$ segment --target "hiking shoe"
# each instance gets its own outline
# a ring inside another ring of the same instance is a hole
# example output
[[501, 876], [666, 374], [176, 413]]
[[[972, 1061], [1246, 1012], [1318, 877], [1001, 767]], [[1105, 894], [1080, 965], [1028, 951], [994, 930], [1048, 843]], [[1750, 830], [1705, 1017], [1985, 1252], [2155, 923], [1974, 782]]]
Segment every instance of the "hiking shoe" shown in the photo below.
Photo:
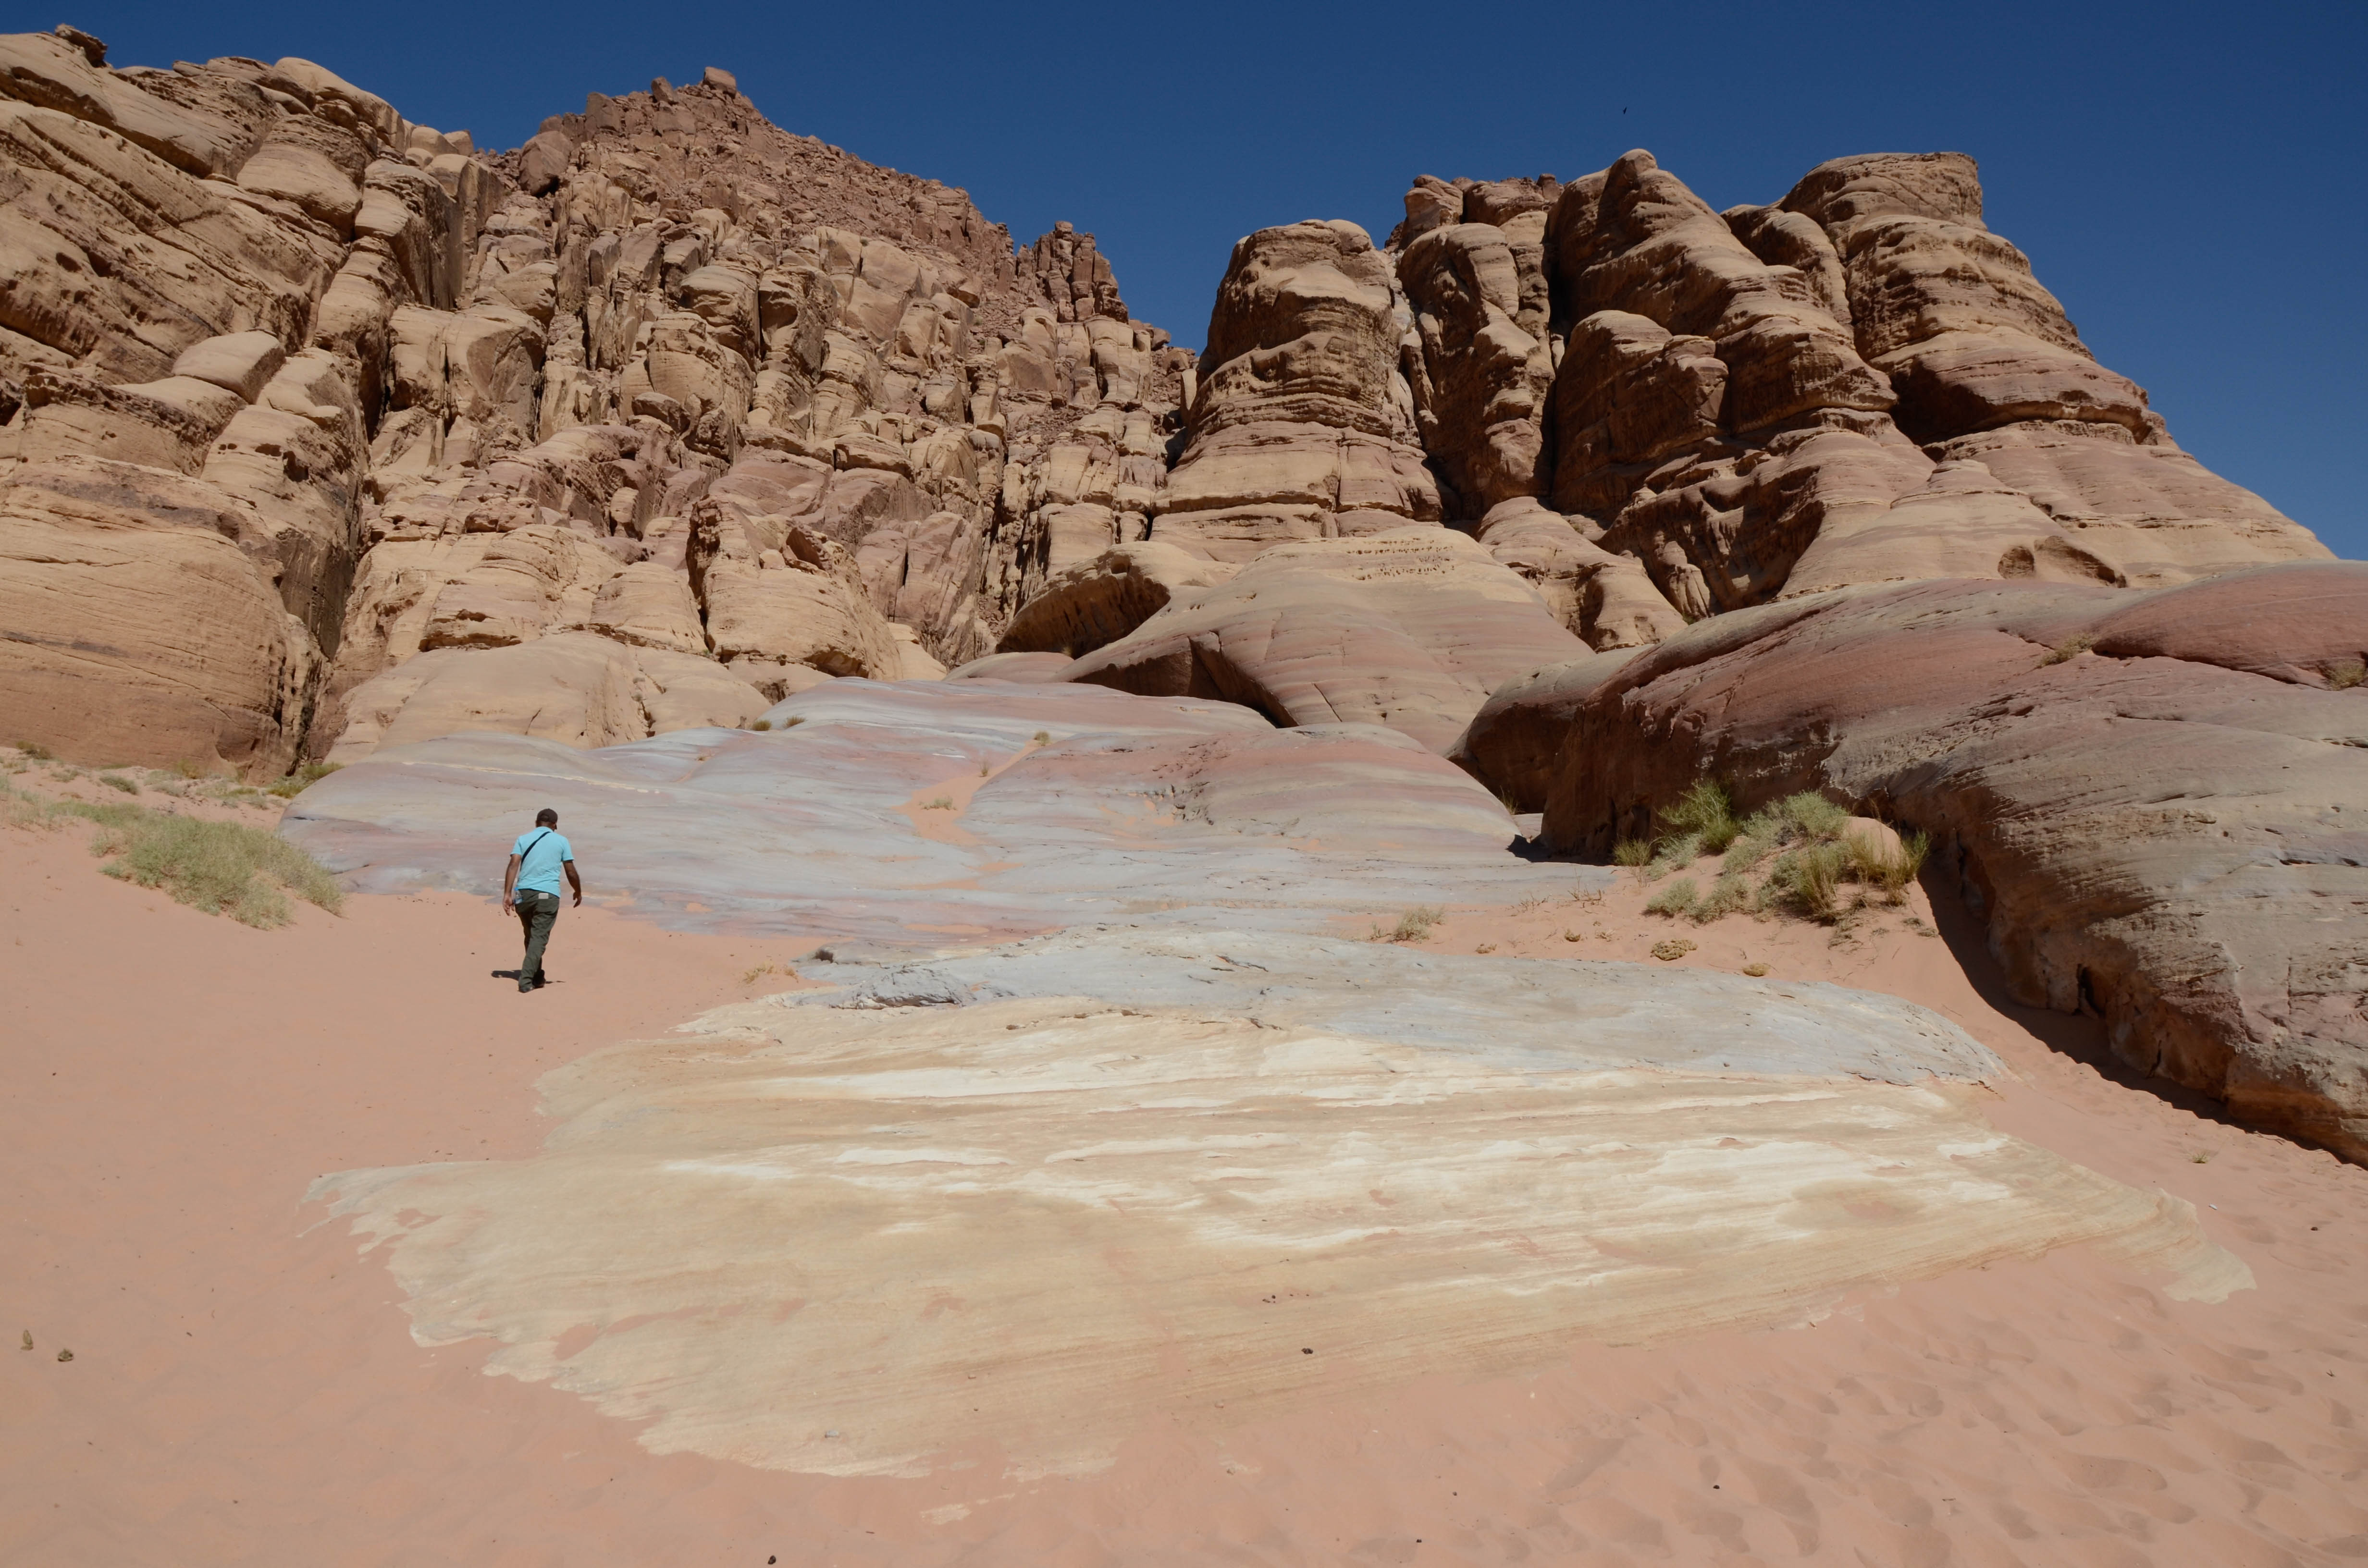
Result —
[[520, 994], [529, 993], [537, 988], [537, 982], [529, 978], [521, 977], [518, 982], [518, 988]]

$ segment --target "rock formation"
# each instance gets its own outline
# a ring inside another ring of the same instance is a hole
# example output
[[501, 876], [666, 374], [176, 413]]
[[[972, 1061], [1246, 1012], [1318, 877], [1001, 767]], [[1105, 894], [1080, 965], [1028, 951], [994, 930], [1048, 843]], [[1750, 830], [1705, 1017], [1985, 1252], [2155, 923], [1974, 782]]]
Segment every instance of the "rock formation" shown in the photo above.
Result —
[[1257, 709], [1280, 725], [1366, 722], [1388, 725], [1443, 752], [1494, 687], [1530, 668], [1573, 656], [1584, 646], [1555, 619], [1535, 591], [1479, 545], [1453, 530], [1415, 526], [1353, 540], [1321, 540], [1269, 548], [1224, 585], [1170, 602], [1125, 637], [1079, 659], [1063, 676], [1142, 694], [1220, 698]]
[[[1959, 153], [1871, 154], [1821, 164], [1778, 201], [1716, 212], [1642, 150], [1581, 178], [1417, 179], [1386, 244], [1338, 219], [1261, 228], [1235, 245], [1199, 356], [1133, 316], [1096, 238], [1066, 222], [1020, 246], [965, 194], [771, 125], [722, 69], [555, 115], [514, 153], [410, 122], [380, 97], [302, 59], [113, 68], [99, 40], [65, 28], [0, 38], [0, 733], [89, 763], [185, 763], [258, 777], [468, 730], [587, 748], [744, 722], [837, 680], [1057, 685], [1235, 702], [1254, 725], [1384, 724], [1548, 816], [1558, 846], [1590, 855], [1694, 771], [1728, 768], [1751, 789], [1819, 787], [1942, 834], [2031, 995], [2102, 1010], [2125, 1047], [2265, 1120], [2356, 1149], [2357, 984], [2296, 909], [2343, 894], [2337, 849], [2257, 873], [2281, 887], [2239, 937], [2168, 869], [2323, 840], [2317, 785], [2355, 698], [2325, 688], [2349, 653], [2308, 597], [2344, 578], [2308, 532], [2180, 451], [2139, 387], [2099, 365], [2020, 250], [1986, 228], [1975, 165]], [[2246, 792], [2247, 838], [2148, 822], [2139, 857], [2058, 784], [2066, 755], [2112, 754], [2119, 810]], [[1729, 710], [1687, 706], [1724, 660], [1778, 672]], [[2095, 639], [2096, 655], [2013, 670], [2026, 634]], [[2302, 639], [2228, 666], [2256, 639], [2232, 604]], [[2056, 836], [2017, 838], [1988, 802], [2013, 799]], [[1817, 666], [1807, 645], [1830, 635], [1880, 667]], [[2296, 768], [2253, 789], [2260, 757], [2295, 748]], [[2247, 967], [2212, 982], [2207, 954], [2243, 950]], [[2178, 722], [2133, 728], [2115, 702]]]
[[1188, 441], [1169, 478], [1148, 537], [1211, 559], [1239, 562], [1275, 544], [1365, 534], [1440, 518], [1439, 489], [1415, 440], [1410, 395], [1396, 369], [1398, 331], [1390, 264], [1357, 225], [1338, 220], [1260, 230], [1237, 243], [1219, 288], [1190, 405]]
[[2276, 560], [2325, 558], [2305, 531], [2180, 454], [2136, 387], [2096, 364], [2019, 250], [1985, 229], [1974, 165], [1959, 154], [1861, 156], [1819, 165], [1778, 204], [1714, 212], [1644, 152], [1577, 181], [1416, 182], [1393, 244], [1417, 324], [1405, 352], [1426, 447], [1449, 488], [1451, 514], [1476, 520], [1516, 497], [1548, 503], [1590, 541], [1642, 563], [1668, 602], [1689, 619], [1847, 584], [1954, 576], [2018, 577], [2157, 586]]
[[[11, 259], [0, 312], [0, 705], [21, 737], [97, 760], [199, 763], [276, 775], [302, 754], [351, 756], [425, 724], [531, 729], [595, 744], [752, 711], [814, 679], [928, 673], [991, 651], [1008, 617], [1052, 574], [1146, 526], [1190, 356], [1129, 317], [1107, 259], [1068, 223], [1020, 251], [958, 190], [874, 166], [764, 121], [723, 71], [555, 116], [517, 153], [486, 155], [308, 62], [224, 59], [165, 70], [107, 68], [104, 46], [71, 31], [0, 40], [0, 160], [12, 178], [0, 233]], [[546, 637], [570, 640], [532, 659], [514, 652]]]
[[1457, 757], [1508, 796], [1544, 784], [1544, 836], [1555, 849], [1601, 858], [1700, 778], [1725, 779], [1746, 808], [1811, 789], [1931, 835], [1935, 873], [1980, 915], [2020, 1000], [2100, 1017], [2112, 1048], [2135, 1066], [2212, 1094], [2243, 1119], [2368, 1160], [2368, 973], [2356, 937], [2368, 915], [2368, 564], [2333, 562], [2261, 568], [2136, 596], [2092, 585], [1960, 581], [1828, 592], [1713, 619], [1643, 653], [1582, 659], [1502, 690], [1457, 746]]

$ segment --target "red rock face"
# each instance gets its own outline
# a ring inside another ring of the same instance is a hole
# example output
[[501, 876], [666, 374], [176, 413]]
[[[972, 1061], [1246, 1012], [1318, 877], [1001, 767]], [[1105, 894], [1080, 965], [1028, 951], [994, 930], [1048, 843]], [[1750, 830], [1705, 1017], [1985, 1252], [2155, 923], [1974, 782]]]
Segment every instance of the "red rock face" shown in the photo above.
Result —
[[1486, 781], [1537, 767], [1540, 731], [1557, 739], [1544, 805], [1546, 838], [1561, 852], [1600, 859], [1699, 778], [1725, 779], [1746, 807], [1808, 789], [1933, 835], [1933, 867], [1978, 911], [2022, 1001], [2101, 1015], [2115, 1050], [2135, 1065], [2222, 1097], [2241, 1119], [2368, 1159], [2368, 973], [2357, 936], [2368, 924], [2368, 564], [2331, 563], [2269, 567], [2144, 596], [2066, 584], [1945, 582], [1832, 593], [1715, 619], [1616, 665], [1603, 654], [1505, 692], [1459, 744], [1457, 756]]

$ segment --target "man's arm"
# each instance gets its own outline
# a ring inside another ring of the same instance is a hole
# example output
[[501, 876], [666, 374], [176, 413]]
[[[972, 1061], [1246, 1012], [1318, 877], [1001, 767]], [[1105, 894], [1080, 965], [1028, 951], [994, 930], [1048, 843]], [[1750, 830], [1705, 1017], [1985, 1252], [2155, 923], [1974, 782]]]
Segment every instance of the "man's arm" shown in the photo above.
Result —
[[509, 914], [513, 903], [515, 881], [522, 862], [522, 858], [514, 852], [508, 858], [506, 873], [501, 905], [503, 912], [506, 915]]
[[571, 858], [563, 862], [564, 869], [568, 881], [574, 892], [574, 905], [580, 906], [583, 895], [582, 884], [575, 863]]

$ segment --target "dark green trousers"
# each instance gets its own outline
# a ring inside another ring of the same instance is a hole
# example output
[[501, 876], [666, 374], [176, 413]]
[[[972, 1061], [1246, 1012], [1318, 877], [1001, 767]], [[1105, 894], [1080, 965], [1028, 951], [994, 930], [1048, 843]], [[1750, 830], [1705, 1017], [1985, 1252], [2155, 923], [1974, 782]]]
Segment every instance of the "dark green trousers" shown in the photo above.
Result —
[[519, 974], [520, 981], [540, 981], [542, 974], [542, 960], [548, 942], [561, 908], [561, 899], [557, 893], [522, 889], [516, 895], [516, 908], [525, 937], [525, 949]]

